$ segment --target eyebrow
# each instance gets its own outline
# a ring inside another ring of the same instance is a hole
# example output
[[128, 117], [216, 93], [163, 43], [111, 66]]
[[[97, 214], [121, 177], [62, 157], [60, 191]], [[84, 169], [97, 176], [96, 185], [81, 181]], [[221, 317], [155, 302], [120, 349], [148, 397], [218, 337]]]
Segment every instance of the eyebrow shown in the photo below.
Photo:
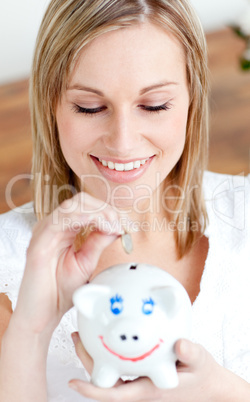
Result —
[[[102, 97], [106, 96], [104, 94], [104, 93], [94, 88], [84, 86], [79, 84], [75, 84], [75, 85], [68, 87], [67, 90], [77, 90], [90, 92], [98, 95]], [[167, 86], [175, 85], [179, 85], [180, 84], [176, 82], [172, 82], [166, 81], [168, 82], [164, 82], [156, 84], [146, 87], [141, 90], [140, 90], [139, 94], [142, 95], [146, 93], [155, 89], [161, 88]]]
[[80, 85], [81, 84], [75, 84], [75, 85], [68, 87], [67, 86], [67, 90], [78, 90], [90, 92], [94, 93], [100, 96], [104, 97], [104, 94], [100, 91], [96, 89]]
[[140, 95], [142, 95], [152, 90], [160, 88], [167, 86], [174, 85], [179, 85], [179, 83], [175, 82], [171, 82], [167, 81], [167, 82], [160, 83], [149, 86], [145, 88], [140, 91]]

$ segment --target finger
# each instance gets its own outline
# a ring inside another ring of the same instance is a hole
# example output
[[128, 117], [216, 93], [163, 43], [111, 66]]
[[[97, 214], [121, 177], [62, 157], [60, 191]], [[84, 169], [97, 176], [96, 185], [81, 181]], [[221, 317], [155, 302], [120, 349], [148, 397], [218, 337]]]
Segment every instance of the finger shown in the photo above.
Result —
[[79, 334], [78, 332], [75, 332], [71, 334], [74, 344], [76, 352], [77, 355], [83, 364], [83, 365], [90, 375], [92, 373], [93, 367], [93, 360], [84, 347], [80, 339]]
[[82, 245], [80, 249], [76, 252], [74, 251], [74, 247], [72, 246], [68, 249], [66, 253], [61, 256], [62, 260], [59, 265], [62, 269], [58, 269], [57, 272], [58, 283], [60, 284], [60, 299], [63, 303], [59, 306], [63, 309], [72, 307], [72, 295], [74, 291], [82, 285], [89, 281], [94, 272], [100, 256], [106, 247], [116, 240], [117, 236], [113, 235], [106, 235], [99, 232], [91, 232], [86, 241]]
[[199, 368], [200, 366], [204, 364], [205, 357], [206, 353], [204, 348], [201, 347], [201, 345], [196, 344], [186, 339], [181, 339], [176, 342], [175, 346], [175, 350], [177, 358], [181, 363], [189, 367], [189, 369], [194, 371], [194, 370]]
[[96, 400], [104, 402], [116, 401], [118, 402], [127, 401], [131, 402], [134, 400], [130, 400], [126, 399], [125, 398], [124, 392], [121, 396], [119, 392], [117, 394], [116, 388], [107, 388], [109, 389], [101, 388], [97, 387], [90, 383], [85, 382], [80, 380], [71, 380], [68, 385], [71, 388], [83, 396]]
[[[112, 234], [110, 233], [115, 233], [123, 231], [122, 230], [119, 220], [119, 216], [116, 210], [106, 203], [89, 195], [89, 194], [83, 192], [78, 194], [70, 200], [67, 200], [57, 208], [62, 216], [72, 217], [77, 219], [80, 218], [80, 225], [83, 221], [84, 226], [92, 223], [94, 228], [102, 232]], [[69, 204], [73, 202], [71, 208], [67, 206]]]
[[124, 383], [122, 380], [119, 380], [115, 387], [106, 389], [97, 387], [90, 383], [85, 382], [80, 380], [74, 380], [70, 381], [69, 386], [83, 396], [105, 402], [115, 401], [120, 402], [130, 402], [151, 401], [163, 400], [162, 390], [155, 387], [151, 381], [147, 378], [141, 378], [136, 380]]
[[90, 234], [87, 239], [82, 245], [75, 255], [77, 263], [84, 276], [88, 280], [91, 276], [93, 272], [104, 249], [117, 239], [117, 235], [108, 235], [95, 231]]
[[[122, 228], [118, 213], [109, 205], [84, 193], [79, 193], [71, 199], [65, 201], [52, 212], [49, 216], [45, 218], [35, 226], [33, 233], [33, 238], [38, 236], [49, 244], [52, 242], [54, 248], [55, 236], [60, 235], [65, 237], [65, 232], [73, 237], [84, 227], [91, 225], [98, 231], [109, 234], [121, 234], [124, 232]], [[82, 205], [86, 197], [89, 203], [88, 208]]]

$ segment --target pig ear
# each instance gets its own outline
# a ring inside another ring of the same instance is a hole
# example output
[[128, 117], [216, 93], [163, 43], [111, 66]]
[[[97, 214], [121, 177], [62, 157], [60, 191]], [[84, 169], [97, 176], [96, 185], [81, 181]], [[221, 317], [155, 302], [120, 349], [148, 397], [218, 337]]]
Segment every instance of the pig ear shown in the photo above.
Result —
[[181, 300], [181, 295], [182, 297], [180, 290], [175, 287], [171, 286], [164, 286], [160, 287], [155, 287], [151, 289], [154, 296], [157, 301], [164, 309], [166, 311], [169, 318], [173, 318], [178, 311], [181, 304], [180, 302]]
[[85, 316], [89, 318], [93, 317], [96, 313], [94, 308], [97, 307], [97, 303], [100, 307], [100, 302], [102, 297], [109, 294], [109, 288], [102, 285], [88, 284], [81, 287], [74, 292], [73, 297], [73, 302], [79, 312]]

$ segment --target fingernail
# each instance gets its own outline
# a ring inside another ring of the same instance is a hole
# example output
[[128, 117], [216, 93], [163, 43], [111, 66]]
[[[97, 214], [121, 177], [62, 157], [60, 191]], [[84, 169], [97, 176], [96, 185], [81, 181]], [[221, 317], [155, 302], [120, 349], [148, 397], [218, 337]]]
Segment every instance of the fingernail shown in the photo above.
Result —
[[117, 227], [117, 231], [119, 235], [123, 235], [125, 232], [124, 228], [121, 221], [119, 220], [117, 220], [116, 227]]
[[119, 229], [118, 234], [121, 236], [125, 234], [125, 233], [124, 229], [120, 228], [122, 229]]
[[68, 383], [69, 388], [73, 389], [74, 391], [78, 391], [78, 387], [75, 383], [71, 382]]
[[124, 234], [124, 230], [119, 221], [116, 221], [112, 223], [108, 222], [106, 222], [106, 230], [108, 233], [109, 234], [122, 235]]
[[191, 350], [189, 342], [185, 340], [182, 340], [180, 346], [180, 351], [183, 356], [187, 356], [187, 358], [190, 354]]

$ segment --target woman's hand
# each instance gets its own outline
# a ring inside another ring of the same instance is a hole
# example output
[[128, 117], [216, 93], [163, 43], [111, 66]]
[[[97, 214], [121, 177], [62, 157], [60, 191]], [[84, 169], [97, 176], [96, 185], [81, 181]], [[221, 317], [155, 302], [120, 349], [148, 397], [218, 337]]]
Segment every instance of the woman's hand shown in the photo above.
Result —
[[[173, 389], [165, 390], [157, 388], [150, 379], [143, 377], [130, 382], [118, 381], [115, 387], [107, 389], [95, 387], [93, 384], [78, 380], [74, 380], [70, 381], [69, 386], [83, 396], [104, 402], [141, 402], [148, 401], [181, 402], [235, 402], [237, 401], [246, 402], [250, 400], [250, 385], [229, 371], [217, 364], [211, 355], [201, 346], [184, 339], [178, 341], [175, 346], [175, 350], [179, 361], [177, 368], [179, 380], [179, 386]], [[93, 368], [93, 361], [82, 345], [78, 334], [74, 333], [72, 336], [76, 349], [78, 355], [86, 369], [91, 373]]]
[[[19, 324], [19, 328], [25, 328], [26, 332], [44, 334], [48, 339], [64, 314], [72, 306], [72, 293], [80, 286], [86, 283], [94, 272], [99, 258], [104, 249], [114, 241], [122, 231], [117, 213], [108, 205], [84, 193], [79, 193], [71, 199], [66, 201], [51, 214], [36, 225], [34, 229], [32, 238], [27, 253], [27, 261], [16, 309], [12, 317]], [[95, 227], [76, 253], [74, 245], [76, 234], [88, 224]]]

